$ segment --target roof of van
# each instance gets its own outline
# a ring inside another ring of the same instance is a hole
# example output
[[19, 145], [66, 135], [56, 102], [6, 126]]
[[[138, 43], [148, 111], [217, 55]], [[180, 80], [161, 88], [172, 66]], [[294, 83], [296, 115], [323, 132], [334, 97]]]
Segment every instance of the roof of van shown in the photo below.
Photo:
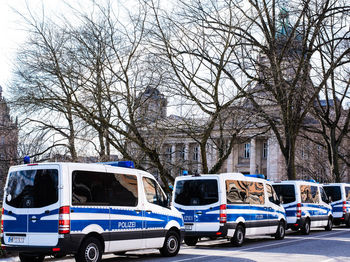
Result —
[[296, 185], [302, 184], [307, 185], [305, 184], [314, 185], [322, 185], [316, 182], [309, 181], [303, 180], [286, 180], [284, 181], [274, 182], [272, 183], [277, 185], [280, 184], [298, 184]]
[[41, 163], [34, 163], [11, 166], [10, 169], [18, 169], [38, 166], [38, 167], [42, 166], [55, 165], [64, 166], [68, 166], [78, 168], [79, 166], [82, 168], [93, 167], [98, 168], [102, 166], [106, 167], [110, 169], [122, 170], [126, 171], [137, 170], [138, 173], [151, 174], [145, 171], [133, 168], [120, 167], [112, 166], [107, 164], [101, 163], [89, 163], [69, 162], [43, 162]]
[[350, 186], [350, 183], [328, 183], [326, 184], [322, 184], [325, 186], [339, 186], [343, 185]]
[[198, 179], [217, 178], [227, 179], [229, 178], [243, 180], [249, 181], [253, 181], [266, 182], [267, 180], [260, 178], [252, 177], [248, 177], [244, 175], [241, 173], [220, 173], [218, 174], [208, 174], [192, 175], [180, 176], [176, 177], [176, 180], [194, 180]]

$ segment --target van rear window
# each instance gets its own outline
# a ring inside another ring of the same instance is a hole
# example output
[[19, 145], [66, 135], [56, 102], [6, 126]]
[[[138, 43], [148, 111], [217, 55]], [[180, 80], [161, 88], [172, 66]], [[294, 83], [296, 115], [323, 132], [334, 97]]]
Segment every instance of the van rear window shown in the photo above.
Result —
[[325, 186], [324, 189], [328, 197], [329, 197], [330, 195], [332, 203], [334, 201], [342, 200], [341, 199], [341, 190], [340, 186]]
[[201, 180], [185, 180], [177, 181], [176, 185], [175, 196], [175, 200], [174, 198], [175, 203], [182, 205], [189, 206], [205, 205], [212, 204], [218, 202], [218, 184], [216, 179], [203, 179]]
[[273, 187], [274, 188], [276, 193], [279, 197], [282, 196], [283, 200], [283, 204], [286, 204], [291, 203], [296, 201], [295, 194], [295, 190], [294, 185], [282, 185], [284, 184], [278, 185], [274, 184]]
[[8, 205], [17, 208], [39, 208], [47, 206], [56, 203], [58, 200], [58, 170], [54, 169], [40, 169], [36, 170], [23, 170], [9, 173], [9, 177], [6, 191], [5, 200]]

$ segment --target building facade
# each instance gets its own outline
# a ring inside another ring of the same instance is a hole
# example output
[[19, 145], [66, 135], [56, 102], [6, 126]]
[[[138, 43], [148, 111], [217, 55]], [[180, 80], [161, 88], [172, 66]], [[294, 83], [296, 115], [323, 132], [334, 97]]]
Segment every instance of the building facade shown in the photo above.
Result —
[[0, 85], [0, 186], [1, 190], [0, 197], [2, 197], [4, 184], [6, 179], [8, 170], [11, 165], [17, 164], [17, 160], [18, 156], [17, 157], [18, 135], [18, 129], [17, 120], [13, 120], [10, 115], [10, 110], [8, 105], [5, 99], [2, 95], [2, 88]]

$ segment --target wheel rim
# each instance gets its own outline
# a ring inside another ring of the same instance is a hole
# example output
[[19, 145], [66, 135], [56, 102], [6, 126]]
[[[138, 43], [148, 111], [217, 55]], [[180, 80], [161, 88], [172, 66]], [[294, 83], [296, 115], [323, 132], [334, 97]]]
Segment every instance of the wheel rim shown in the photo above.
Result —
[[86, 248], [85, 253], [85, 257], [87, 261], [96, 262], [98, 260], [99, 254], [99, 250], [96, 244], [92, 243], [90, 243]]
[[284, 231], [285, 233], [283, 225], [280, 225], [280, 236], [283, 237], [284, 235]]
[[328, 224], [330, 229], [331, 227], [332, 229], [332, 220], [330, 218]]
[[305, 231], [308, 233], [310, 230], [310, 225], [308, 221], [305, 226], [306, 231], [305, 229]]
[[174, 236], [170, 236], [167, 241], [167, 248], [170, 253], [172, 253], [176, 252], [178, 246], [178, 242], [176, 237]]
[[237, 237], [238, 243], [242, 243], [243, 241], [243, 233], [240, 229], [237, 233]]

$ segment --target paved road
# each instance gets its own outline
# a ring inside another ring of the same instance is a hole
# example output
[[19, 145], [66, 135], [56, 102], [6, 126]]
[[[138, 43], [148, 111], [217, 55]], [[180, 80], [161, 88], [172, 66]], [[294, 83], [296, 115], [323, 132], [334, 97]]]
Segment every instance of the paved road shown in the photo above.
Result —
[[[339, 227], [330, 232], [322, 230], [313, 230], [309, 236], [305, 236], [289, 231], [285, 239], [281, 241], [275, 240], [270, 237], [260, 237], [256, 239], [247, 239], [244, 245], [240, 248], [232, 247], [228, 241], [223, 239], [219, 240], [209, 240], [199, 242], [196, 247], [192, 248], [183, 245], [178, 256], [171, 258], [165, 258], [160, 256], [158, 250], [147, 250], [135, 252], [129, 252], [125, 255], [121, 256], [107, 255], [103, 255], [103, 262], [115, 262], [119, 261], [124, 262], [157, 261], [161, 262], [166, 261], [179, 262], [218, 261], [242, 261], [246, 262], [257, 261], [279, 261], [284, 262], [293, 261], [322, 262], [345, 261], [350, 261], [350, 228]], [[71, 256], [60, 260], [47, 258], [45, 261], [59, 261], [68, 262], [75, 261]], [[18, 258], [7, 259], [1, 261], [19, 261]]]

